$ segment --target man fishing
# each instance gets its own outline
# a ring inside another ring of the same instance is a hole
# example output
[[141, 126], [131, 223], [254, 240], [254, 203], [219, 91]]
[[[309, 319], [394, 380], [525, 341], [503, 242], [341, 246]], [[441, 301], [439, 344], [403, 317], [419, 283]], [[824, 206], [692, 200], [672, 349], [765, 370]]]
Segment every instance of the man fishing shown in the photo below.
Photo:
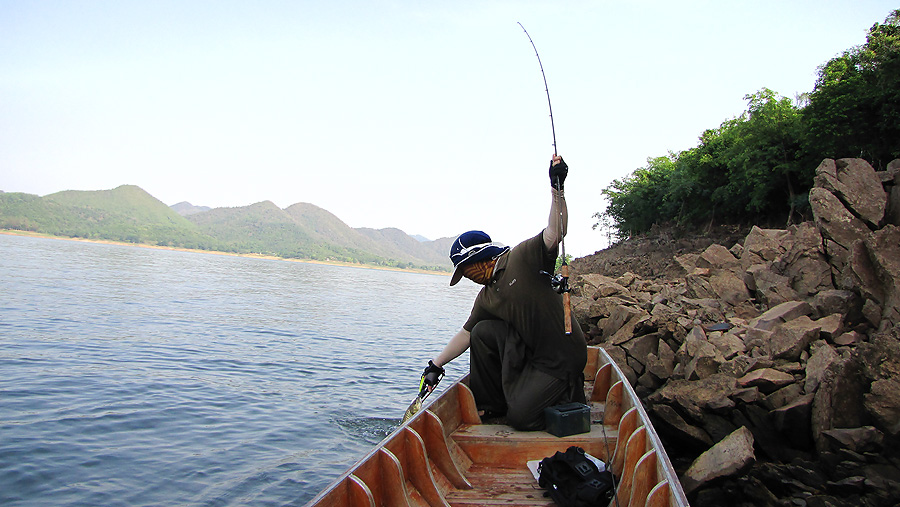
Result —
[[570, 334], [566, 332], [563, 297], [550, 285], [559, 245], [567, 231], [567, 211], [563, 189], [568, 169], [562, 158], [554, 154], [549, 171], [552, 198], [548, 224], [542, 232], [511, 249], [496, 243], [482, 231], [470, 231], [458, 236], [449, 253], [455, 269], [449, 285], [455, 285], [463, 276], [484, 286], [476, 298], [469, 318], [438, 355], [429, 362], [422, 376], [422, 383], [430, 392], [444, 375], [444, 366], [470, 348], [470, 385], [482, 420], [504, 416], [508, 425], [520, 430], [535, 430], [544, 428], [543, 408], [571, 401], [584, 402], [583, 373], [587, 355], [585, 338], [575, 321]]

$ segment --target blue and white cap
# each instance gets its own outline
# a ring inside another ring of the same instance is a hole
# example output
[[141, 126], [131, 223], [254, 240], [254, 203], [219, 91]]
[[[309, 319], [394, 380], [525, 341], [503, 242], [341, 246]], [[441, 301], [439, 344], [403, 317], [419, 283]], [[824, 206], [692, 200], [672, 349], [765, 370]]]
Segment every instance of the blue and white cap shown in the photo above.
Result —
[[454, 265], [454, 272], [451, 279], [450, 285], [452, 286], [459, 282], [462, 277], [462, 269], [465, 265], [487, 259], [496, 257], [509, 250], [509, 247], [492, 241], [489, 235], [481, 231], [473, 230], [461, 234], [453, 243], [450, 250], [450, 258]]

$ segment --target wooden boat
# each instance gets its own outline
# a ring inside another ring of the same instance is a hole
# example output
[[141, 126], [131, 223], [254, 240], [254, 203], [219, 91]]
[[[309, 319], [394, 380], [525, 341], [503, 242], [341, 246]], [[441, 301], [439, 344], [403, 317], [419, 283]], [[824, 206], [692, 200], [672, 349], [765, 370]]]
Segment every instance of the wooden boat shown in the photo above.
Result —
[[617, 494], [610, 506], [672, 507], [689, 505], [672, 465], [639, 400], [621, 371], [602, 348], [589, 347], [585, 376], [586, 396], [591, 407], [591, 432], [560, 438], [543, 431], [521, 432], [503, 424], [482, 424], [466, 377], [452, 385], [396, 430], [310, 502], [307, 506], [553, 506], [525, 464], [529, 461], [542, 459], [573, 445], [582, 447], [589, 454], [609, 463], [616, 478]]

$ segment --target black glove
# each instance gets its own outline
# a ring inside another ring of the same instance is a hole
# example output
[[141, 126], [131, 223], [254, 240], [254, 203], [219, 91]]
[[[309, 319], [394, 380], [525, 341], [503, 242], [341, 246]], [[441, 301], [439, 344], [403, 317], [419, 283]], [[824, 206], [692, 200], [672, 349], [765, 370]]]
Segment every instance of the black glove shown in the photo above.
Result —
[[559, 163], [555, 165], [551, 163], [549, 174], [552, 188], [559, 190], [563, 190], [563, 185], [568, 173], [568, 166], [561, 157]]
[[435, 365], [430, 359], [428, 365], [424, 370], [420, 382], [420, 396], [425, 393], [428, 386], [432, 387], [432, 389], [437, 386], [445, 374], [445, 370], [441, 367]]

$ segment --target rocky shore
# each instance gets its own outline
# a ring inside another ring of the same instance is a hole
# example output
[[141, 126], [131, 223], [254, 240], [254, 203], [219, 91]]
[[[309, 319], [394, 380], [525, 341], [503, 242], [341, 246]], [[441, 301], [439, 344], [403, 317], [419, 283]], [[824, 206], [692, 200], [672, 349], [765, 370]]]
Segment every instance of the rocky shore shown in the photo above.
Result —
[[642, 398], [677, 468], [693, 505], [857, 506], [900, 506], [900, 178], [900, 160], [893, 161], [885, 171], [876, 171], [862, 159], [824, 160], [818, 168], [809, 199], [814, 220], [782, 229], [728, 229], [714, 237], [674, 237], [660, 231], [572, 262], [572, 306], [591, 344], [603, 345], [620, 365]]

